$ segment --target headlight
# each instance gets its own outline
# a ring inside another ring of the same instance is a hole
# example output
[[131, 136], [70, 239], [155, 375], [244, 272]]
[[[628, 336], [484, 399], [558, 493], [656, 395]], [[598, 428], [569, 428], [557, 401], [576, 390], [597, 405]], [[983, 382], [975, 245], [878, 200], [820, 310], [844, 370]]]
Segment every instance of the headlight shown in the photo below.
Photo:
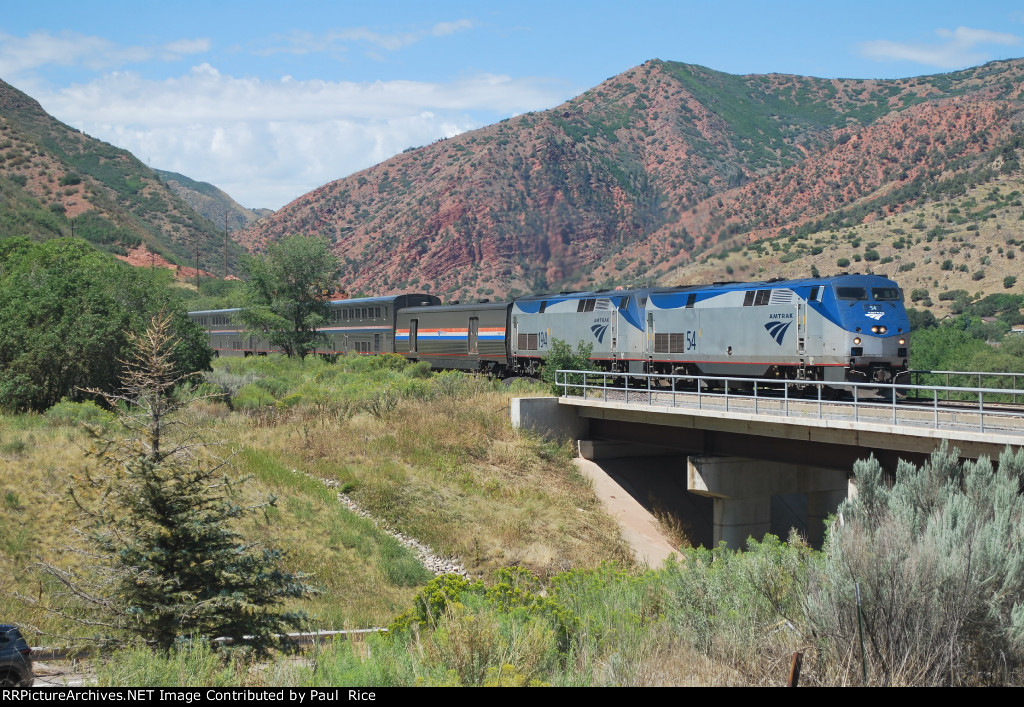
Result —
[[901, 346], [905, 345], [907, 343], [905, 338], [901, 338], [900, 340], [899, 338], [898, 344]]
[[871, 332], [878, 335], [880, 328], [879, 326], [872, 326], [871, 328]]
[[856, 337], [853, 339], [853, 343], [856, 345], [860, 345], [861, 343], [861, 339], [860, 337]]

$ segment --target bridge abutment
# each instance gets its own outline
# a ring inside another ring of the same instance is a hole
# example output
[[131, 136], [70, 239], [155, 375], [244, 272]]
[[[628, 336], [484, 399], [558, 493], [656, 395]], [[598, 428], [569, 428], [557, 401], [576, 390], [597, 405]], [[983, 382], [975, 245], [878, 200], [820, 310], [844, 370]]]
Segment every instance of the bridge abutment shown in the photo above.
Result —
[[713, 541], [715, 545], [723, 541], [731, 548], [743, 548], [749, 536], [759, 540], [769, 532], [785, 538], [790, 528], [795, 527], [803, 533], [811, 545], [820, 546], [824, 538], [824, 521], [846, 497], [848, 485], [847, 473], [799, 464], [720, 456], [689, 456], [687, 460], [687, 489], [692, 493], [712, 498], [714, 502]]

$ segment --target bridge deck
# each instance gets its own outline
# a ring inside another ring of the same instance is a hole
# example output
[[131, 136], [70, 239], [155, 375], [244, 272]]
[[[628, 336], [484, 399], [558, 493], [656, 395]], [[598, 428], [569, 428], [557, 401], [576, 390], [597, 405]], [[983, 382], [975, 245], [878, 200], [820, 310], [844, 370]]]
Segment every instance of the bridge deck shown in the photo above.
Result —
[[651, 444], [697, 453], [729, 454], [774, 459], [802, 459], [826, 468], [850, 469], [853, 461], [873, 453], [887, 466], [894, 465], [898, 457], [919, 462], [945, 439], [969, 459], [985, 456], [995, 460], [1006, 447], [1024, 446], [1024, 416], [1000, 416], [1001, 424], [986, 424], [982, 431], [977, 411], [937, 411], [896, 405], [897, 424], [893, 423], [893, 405], [836, 403], [809, 401], [756, 399], [730, 395], [728, 400], [703, 394], [657, 393], [640, 403], [640, 393], [626, 397], [624, 390], [620, 400], [576, 397], [561, 397], [558, 404], [574, 408], [579, 417], [587, 420], [594, 437]]

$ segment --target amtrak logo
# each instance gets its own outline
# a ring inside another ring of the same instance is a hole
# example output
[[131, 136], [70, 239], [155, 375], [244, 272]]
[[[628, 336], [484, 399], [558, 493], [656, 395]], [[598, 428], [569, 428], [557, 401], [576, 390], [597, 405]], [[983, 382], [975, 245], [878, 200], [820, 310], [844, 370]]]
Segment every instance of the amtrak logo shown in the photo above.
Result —
[[608, 325], [602, 324], [596, 324], [591, 326], [591, 330], [597, 339], [599, 343], [603, 343], [603, 338], [606, 333], [608, 329]]
[[764, 325], [769, 334], [773, 337], [780, 346], [786, 333], [792, 322], [772, 321]]
[[872, 311], [864, 313], [866, 314], [864, 315], [877, 321], [883, 317], [885, 313], [881, 311]]

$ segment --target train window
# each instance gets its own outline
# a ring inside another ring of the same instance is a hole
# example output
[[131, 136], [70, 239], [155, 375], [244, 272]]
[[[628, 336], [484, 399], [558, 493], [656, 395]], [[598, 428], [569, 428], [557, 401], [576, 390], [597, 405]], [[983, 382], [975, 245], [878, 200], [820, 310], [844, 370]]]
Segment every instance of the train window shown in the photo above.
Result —
[[376, 306], [375, 311], [375, 318], [380, 318], [381, 316], [381, 308]]
[[374, 353], [379, 355], [380, 351], [380, 334], [374, 333]]
[[752, 306], [755, 295], [755, 291], [746, 291], [744, 298], [743, 307]]
[[643, 296], [638, 299], [638, 306], [642, 308], [646, 307], [648, 299], [646, 296]]
[[628, 309], [629, 303], [631, 298], [627, 296], [620, 299], [618, 306], [619, 310], [624, 310]]
[[695, 304], [696, 298], [696, 293], [692, 293], [687, 296], [686, 308], [693, 308]]
[[839, 300], [867, 300], [868, 297], [866, 288], [860, 287], [836, 287], [836, 295]]
[[768, 304], [771, 296], [771, 290], [758, 290], [755, 297], [754, 302], [754, 306], [763, 306]]
[[817, 301], [817, 296], [820, 288], [816, 286], [811, 288], [808, 298], [808, 301]]
[[899, 289], [895, 287], [886, 287], [882, 288], [872, 288], [872, 296], [875, 301], [898, 301], [901, 299]]
[[546, 309], [547, 301], [542, 301], [538, 310], [540, 314], [544, 313]]

